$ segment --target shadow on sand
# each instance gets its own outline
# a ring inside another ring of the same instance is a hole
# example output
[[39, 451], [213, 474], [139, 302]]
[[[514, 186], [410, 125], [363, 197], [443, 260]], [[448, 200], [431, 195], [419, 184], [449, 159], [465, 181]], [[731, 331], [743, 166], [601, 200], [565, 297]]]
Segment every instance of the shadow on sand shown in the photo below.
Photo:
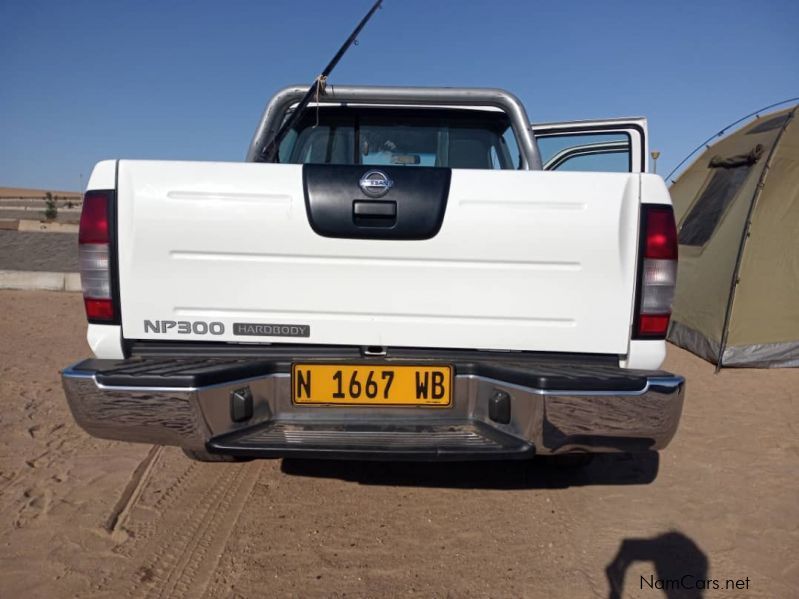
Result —
[[635, 562], [651, 562], [654, 572], [645, 579], [630, 581], [630, 588], [645, 591], [659, 590], [669, 599], [701, 599], [704, 595], [702, 583], [707, 578], [708, 568], [708, 558], [693, 540], [679, 532], [672, 531], [650, 539], [629, 538], [622, 542], [617, 553], [606, 569], [606, 574], [610, 588], [609, 599], [617, 599], [623, 596], [626, 570]]
[[654, 480], [658, 472], [659, 460], [657, 451], [637, 454], [613, 454], [599, 455], [589, 465], [575, 469], [564, 468], [541, 458], [525, 461], [481, 462], [385, 462], [284, 459], [281, 468], [284, 473], [290, 475], [323, 478], [335, 478], [367, 485], [377, 485], [475, 489], [514, 489], [565, 488], [575, 486], [602, 485], [625, 485], [648, 484]]

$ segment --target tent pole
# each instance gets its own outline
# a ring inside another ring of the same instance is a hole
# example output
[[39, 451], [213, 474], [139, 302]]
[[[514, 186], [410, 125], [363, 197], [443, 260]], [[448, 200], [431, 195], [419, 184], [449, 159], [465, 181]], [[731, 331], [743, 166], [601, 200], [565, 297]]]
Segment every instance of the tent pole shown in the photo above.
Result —
[[751, 201], [742, 233], [730, 287], [722, 330], [722, 335], [715, 369], [715, 373], [719, 372], [723, 365], [722, 361], [724, 352], [726, 348], [729, 331], [729, 327], [735, 295], [738, 284], [743, 255], [750, 228], [755, 207], [765, 185], [765, 181], [770, 168], [773, 157], [787, 127], [794, 118], [797, 108], [793, 109], [783, 125], [769, 153]]
[[[747, 115], [731, 123], [701, 143], [693, 150], [675, 167], [663, 178], [667, 182], [695, 153], [704, 148], [708, 148], [711, 141], [724, 135], [729, 129], [754, 116], [759, 118], [760, 114], [772, 108], [799, 100], [798, 96], [769, 105]], [[672, 179], [671, 184], [677, 181]]]

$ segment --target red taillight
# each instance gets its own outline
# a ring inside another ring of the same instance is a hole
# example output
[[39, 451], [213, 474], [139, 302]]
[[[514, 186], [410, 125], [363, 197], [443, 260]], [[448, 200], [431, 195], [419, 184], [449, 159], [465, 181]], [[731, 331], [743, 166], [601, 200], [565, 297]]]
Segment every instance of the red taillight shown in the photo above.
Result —
[[650, 338], [664, 339], [668, 329], [676, 280], [678, 248], [676, 226], [672, 207], [664, 205], [642, 205], [642, 238], [641, 275], [636, 325], [634, 338]]
[[103, 191], [92, 191], [85, 194], [81, 216], [79, 232], [79, 257], [82, 288], [87, 317], [90, 322], [113, 322], [116, 316], [113, 301], [111, 280], [110, 205], [112, 193]]
[[644, 253], [644, 258], [676, 260], [678, 248], [676, 227], [673, 211], [670, 206], [651, 206], [643, 206], [645, 213], [645, 231], [646, 239]]
[[109, 229], [108, 206], [109, 199], [107, 194], [103, 192], [87, 192], [84, 198], [80, 221], [79, 234], [79, 244], [106, 244], [110, 243]]

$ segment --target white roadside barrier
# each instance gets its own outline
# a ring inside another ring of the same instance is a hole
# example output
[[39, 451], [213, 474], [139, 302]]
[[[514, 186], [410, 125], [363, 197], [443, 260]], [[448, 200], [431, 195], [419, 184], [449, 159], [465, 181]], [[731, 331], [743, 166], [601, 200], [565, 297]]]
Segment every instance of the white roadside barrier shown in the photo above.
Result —
[[66, 273], [39, 271], [28, 271], [0, 270], [0, 289], [33, 290], [44, 290], [77, 292], [81, 291], [80, 273]]
[[76, 223], [66, 223], [54, 221], [43, 221], [27, 219], [10, 219], [0, 218], [0, 230], [14, 230], [22, 232], [37, 232], [60, 233], [78, 233], [80, 226]]
[[23, 232], [42, 232], [65, 233], [78, 233], [79, 229], [79, 224], [52, 222], [44, 222], [32, 220], [25, 220], [23, 219], [19, 221], [18, 231]]

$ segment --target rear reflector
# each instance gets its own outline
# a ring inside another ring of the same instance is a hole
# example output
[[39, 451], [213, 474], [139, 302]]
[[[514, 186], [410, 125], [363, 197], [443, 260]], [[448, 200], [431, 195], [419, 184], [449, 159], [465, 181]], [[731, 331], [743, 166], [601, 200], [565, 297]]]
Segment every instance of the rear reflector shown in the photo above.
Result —
[[111, 276], [109, 205], [111, 198], [111, 192], [86, 192], [84, 199], [79, 228], [79, 262], [82, 288], [87, 317], [90, 322], [113, 322], [116, 316], [113, 301]]
[[669, 325], [670, 315], [665, 314], [663, 315], [641, 315], [639, 321], [639, 334], [645, 336], [663, 336], [667, 330]]
[[91, 321], [113, 321], [115, 314], [112, 299], [93, 299], [84, 297], [84, 301], [87, 318]]
[[644, 204], [642, 208], [642, 267], [637, 320], [635, 324], [635, 338], [660, 339], [665, 338], [668, 329], [677, 273], [677, 234], [673, 211], [670, 206]]

